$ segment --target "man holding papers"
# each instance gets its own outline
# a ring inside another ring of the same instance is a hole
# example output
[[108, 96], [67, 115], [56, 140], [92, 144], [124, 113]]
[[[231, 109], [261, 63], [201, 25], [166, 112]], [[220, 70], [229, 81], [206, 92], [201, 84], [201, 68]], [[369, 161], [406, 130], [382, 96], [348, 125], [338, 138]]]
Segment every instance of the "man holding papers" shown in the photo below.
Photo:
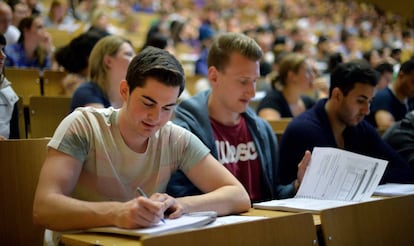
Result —
[[[291, 164], [297, 166], [301, 161], [299, 176], [286, 185], [281, 185], [279, 181], [279, 160], [278, 143], [270, 125], [264, 120], [257, 116], [249, 106], [249, 102], [255, 95], [256, 81], [260, 76], [260, 67], [259, 62], [262, 56], [262, 51], [259, 45], [251, 38], [245, 35], [237, 33], [226, 33], [219, 36], [214, 42], [210, 50], [208, 58], [208, 77], [212, 89], [201, 92], [189, 99], [182, 101], [176, 108], [174, 122], [194, 133], [210, 148], [212, 154], [229, 170], [239, 179], [248, 192], [252, 201], [286, 198], [294, 196], [310, 158], [310, 152], [302, 152], [303, 161], [299, 160]], [[176, 196], [202, 193], [179, 171], [173, 175], [168, 187], [167, 192]]]
[[401, 156], [382, 140], [377, 132], [364, 118], [369, 112], [370, 103], [374, 95], [377, 78], [376, 72], [366, 64], [361, 61], [355, 61], [339, 65], [331, 75], [331, 83], [328, 99], [321, 99], [314, 107], [293, 119], [283, 134], [281, 141], [281, 170], [282, 183], [288, 183], [296, 179], [297, 166], [292, 164], [301, 160], [304, 150], [311, 150], [315, 147], [334, 147], [369, 156], [389, 161], [381, 182], [407, 183], [414, 182], [413, 170]]
[[294, 211], [294, 212], [303, 211], [318, 213], [326, 209], [362, 202], [370, 200], [373, 193], [378, 185], [386, 167], [387, 161], [343, 150], [338, 148], [326, 147], [316, 147], [313, 149], [311, 161], [303, 179], [302, 184], [294, 198], [268, 201], [253, 204], [253, 207], [264, 209]]
[[[250, 208], [250, 201], [246, 191], [237, 179], [216, 160], [212, 157], [208, 148], [190, 132], [178, 126], [168, 122], [179, 97], [184, 88], [184, 74], [182, 66], [169, 52], [153, 47], [148, 47], [137, 55], [130, 63], [125, 79], [120, 82], [120, 93], [124, 103], [120, 109], [109, 108], [99, 109], [88, 107], [77, 109], [62, 121], [48, 145], [48, 153], [41, 172], [35, 197], [33, 214], [35, 223], [53, 230], [75, 230], [93, 227], [112, 226], [127, 228], [149, 227], [158, 223], [164, 218], [164, 214], [170, 218], [179, 218], [182, 214], [197, 211], [213, 210], [219, 215], [224, 215], [243, 212]], [[198, 196], [174, 198], [164, 193], [171, 173], [179, 169], [205, 193]], [[137, 192], [137, 187], [142, 188], [149, 197], [140, 196]]]

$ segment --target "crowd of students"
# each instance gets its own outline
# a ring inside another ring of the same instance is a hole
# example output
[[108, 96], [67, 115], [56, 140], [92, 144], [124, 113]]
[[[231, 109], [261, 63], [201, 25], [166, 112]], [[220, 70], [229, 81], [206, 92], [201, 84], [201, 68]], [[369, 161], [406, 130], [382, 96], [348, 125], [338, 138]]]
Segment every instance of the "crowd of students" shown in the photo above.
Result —
[[[414, 167], [410, 135], [413, 129], [414, 89], [413, 28], [379, 13], [371, 5], [330, 1], [287, 1], [282, 5], [259, 5], [252, 2], [237, 2], [239, 8], [197, 2], [184, 7], [177, 2], [164, 1], [158, 5], [151, 1], [107, 1], [110, 7], [115, 2], [123, 8], [112, 8], [113, 12], [102, 12], [108, 18], [115, 15], [119, 18], [135, 11], [158, 12], [161, 18], [148, 29], [147, 42], [158, 35], [171, 39], [173, 51], [162, 41], [162, 47], [155, 47], [145, 42], [145, 48], [135, 47], [118, 32], [95, 24], [83, 12], [93, 1], [83, 0], [64, 15], [91, 21], [87, 33], [100, 34], [93, 44], [87, 43], [88, 57], [70, 58], [84, 65], [74, 68], [73, 64], [60, 62], [71, 73], [78, 73], [86, 77], [73, 94], [73, 112], [62, 121], [48, 145], [48, 154], [40, 175], [33, 211], [35, 222], [51, 230], [69, 230], [100, 226], [139, 227], [157, 224], [165, 215], [173, 218], [192, 211], [215, 210], [221, 215], [246, 211], [252, 202], [292, 197], [299, 188], [314, 146], [335, 147], [387, 160], [389, 163], [381, 182], [414, 183]], [[31, 19], [33, 23], [22, 28], [23, 41], [2, 46], [1, 57], [5, 64], [20, 64], [11, 51], [20, 45], [21, 52], [31, 47], [30, 64], [42, 64], [40, 68], [73, 54], [65, 50], [76, 45], [77, 38], [66, 46], [54, 50], [39, 16], [31, 15], [20, 22]], [[181, 45], [187, 46], [185, 51], [203, 55], [198, 68], [209, 82], [209, 88], [187, 99], [178, 100], [185, 89], [185, 71], [180, 59]], [[283, 134], [279, 144], [267, 120], [276, 120], [284, 117], [294, 118]], [[268, 85], [266, 93], [256, 112], [249, 106], [256, 93], [256, 82], [263, 78]], [[384, 66], [392, 69], [392, 77], [379, 87], [380, 73]], [[136, 197], [136, 187], [143, 188], [151, 197]], [[382, 139], [377, 126], [389, 128]], [[50, 57], [36, 56], [41, 51]], [[95, 22], [105, 24], [108, 19]]]

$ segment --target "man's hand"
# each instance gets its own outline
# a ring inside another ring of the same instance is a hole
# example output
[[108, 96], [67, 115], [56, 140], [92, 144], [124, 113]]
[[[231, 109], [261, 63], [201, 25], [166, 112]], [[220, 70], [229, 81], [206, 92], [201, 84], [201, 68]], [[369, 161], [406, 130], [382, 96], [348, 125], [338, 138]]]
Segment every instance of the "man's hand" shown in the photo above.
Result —
[[306, 150], [304, 156], [301, 161], [298, 165], [297, 179], [295, 182], [295, 187], [296, 191], [298, 190], [302, 181], [307, 167], [310, 161], [311, 157], [311, 152], [308, 150]]
[[164, 213], [172, 213], [168, 216], [171, 218], [176, 218], [182, 215], [183, 211], [182, 207], [178, 205], [177, 201], [172, 197], [166, 194], [156, 193], [148, 198], [141, 196], [124, 203], [121, 207], [115, 222], [115, 225], [122, 228], [127, 228], [131, 229], [133, 228], [148, 227], [159, 223], [164, 217]]

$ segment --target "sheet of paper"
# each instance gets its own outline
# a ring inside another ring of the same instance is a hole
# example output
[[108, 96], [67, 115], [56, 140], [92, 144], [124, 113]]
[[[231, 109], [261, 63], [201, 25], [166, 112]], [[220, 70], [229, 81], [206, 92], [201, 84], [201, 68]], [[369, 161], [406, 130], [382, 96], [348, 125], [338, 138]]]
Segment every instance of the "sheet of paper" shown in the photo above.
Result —
[[278, 210], [294, 212], [305, 212], [318, 213], [322, 210], [337, 207], [354, 204], [357, 202], [349, 201], [330, 200], [326, 200], [303, 198], [291, 198], [287, 199], [275, 200], [254, 204], [255, 208], [261, 209]]
[[383, 196], [397, 196], [414, 194], [414, 184], [402, 184], [390, 183], [386, 183], [388, 184], [383, 184], [378, 186], [374, 191], [374, 195]]
[[311, 160], [307, 169], [300, 187], [294, 198], [268, 201], [253, 204], [253, 207], [261, 209], [291, 211], [295, 212], [302, 211], [317, 213], [325, 209], [353, 204], [359, 202], [371, 200], [374, 191], [378, 185], [387, 165], [387, 161], [358, 154], [336, 148], [326, 147], [315, 147], [313, 150]]
[[312, 154], [311, 161], [306, 171], [301, 185], [296, 196], [304, 198], [350, 201], [361, 201], [369, 199], [373, 193], [379, 182], [387, 165], [387, 161], [362, 155], [339, 149], [326, 147], [314, 147]]
[[217, 217], [215, 221], [205, 226], [206, 227], [215, 227], [224, 225], [240, 223], [253, 221], [262, 219], [266, 219], [268, 217], [260, 216], [250, 216], [232, 215], [228, 215], [230, 216], [225, 216]]
[[111, 233], [138, 236], [163, 233], [173, 231], [195, 228], [206, 225], [212, 222], [216, 219], [217, 213], [212, 211], [207, 211], [203, 212], [198, 212], [186, 214], [176, 219], [165, 219], [165, 223], [161, 222], [154, 226], [146, 228], [134, 229], [124, 229], [116, 227], [100, 227], [92, 228], [85, 231]]

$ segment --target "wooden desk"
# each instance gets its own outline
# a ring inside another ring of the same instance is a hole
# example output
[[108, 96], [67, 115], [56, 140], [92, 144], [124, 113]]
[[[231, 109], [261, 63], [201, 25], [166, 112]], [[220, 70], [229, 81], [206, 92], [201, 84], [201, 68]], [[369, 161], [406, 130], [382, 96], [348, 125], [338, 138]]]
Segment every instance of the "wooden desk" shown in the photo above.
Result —
[[321, 212], [322, 232], [326, 246], [359, 245], [414, 245], [414, 235], [411, 227], [414, 220], [414, 214], [412, 210], [414, 203], [414, 195], [389, 198], [352, 205], [325, 210]]
[[130, 246], [134, 245], [135, 246], [140, 246], [142, 245], [139, 238], [120, 235], [103, 234], [95, 233], [80, 233], [76, 234], [63, 234], [61, 239], [61, 243], [66, 246], [72, 245], [75, 246], [101, 245], [105, 245]]
[[[139, 245], [147, 245], [141, 242], [140, 238], [120, 235], [115, 235], [92, 233], [79, 233], [77, 234], [63, 234], [61, 240], [64, 245], [82, 246], [89, 245], [116, 245], [120, 246]], [[240, 214], [246, 216], [262, 216], [272, 218], [289, 216], [290, 215], [298, 215], [297, 213], [278, 211], [263, 210], [251, 208], [247, 213]], [[320, 226], [320, 222], [319, 215], [312, 215], [314, 224], [318, 227]], [[225, 236], [226, 235], [232, 232], [226, 232]], [[295, 235], [296, 233], [297, 227], [295, 230]], [[227, 226], [233, 226], [232, 224]], [[253, 223], [252, 221], [248, 223]], [[287, 227], [291, 228], [292, 226]], [[315, 232], [316, 234], [316, 227]], [[191, 243], [194, 244], [194, 242]]]
[[[267, 210], [251, 208], [248, 212], [243, 213], [240, 215], [251, 216], [262, 216], [271, 218], [272, 217], [280, 217], [294, 214], [298, 214], [294, 212], [279, 211]], [[313, 214], [312, 216], [314, 221], [315, 227], [316, 225], [318, 229], [320, 227], [321, 223], [320, 215], [318, 214]]]
[[42, 245], [43, 239], [43, 228], [34, 225], [32, 221], [33, 199], [38, 180], [39, 174], [47, 153], [46, 146], [50, 139], [24, 139], [6, 140], [0, 141], [0, 171], [1, 175], [0, 182], [0, 192], [2, 199], [0, 213], [0, 245]]

